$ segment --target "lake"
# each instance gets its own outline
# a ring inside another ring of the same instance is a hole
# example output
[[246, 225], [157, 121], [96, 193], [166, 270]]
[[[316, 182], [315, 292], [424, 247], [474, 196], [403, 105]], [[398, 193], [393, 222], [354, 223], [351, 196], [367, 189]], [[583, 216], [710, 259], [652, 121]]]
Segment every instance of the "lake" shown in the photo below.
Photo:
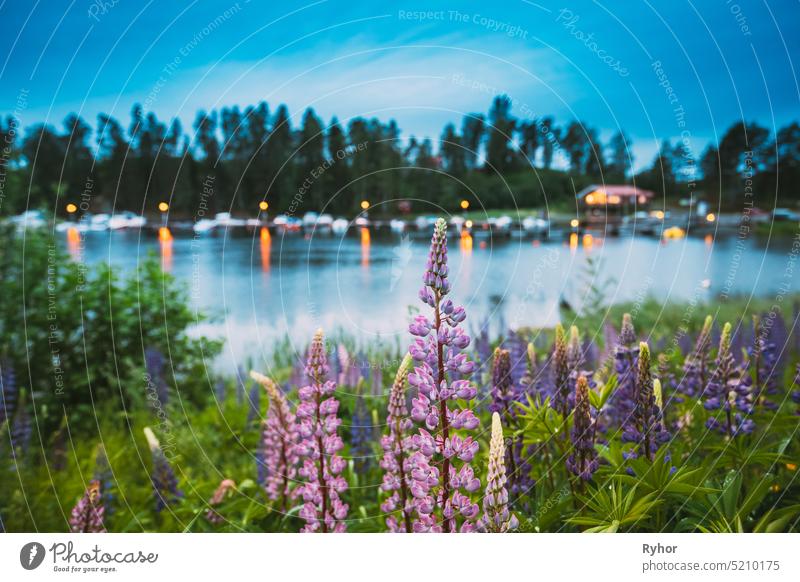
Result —
[[[417, 294], [427, 255], [428, 236], [383, 233], [355, 228], [346, 235], [308, 235], [261, 230], [220, 232], [212, 236], [177, 235], [165, 241], [149, 230], [77, 233], [68, 234], [64, 243], [74, 258], [93, 263], [104, 260], [128, 272], [152, 252], [161, 258], [163, 266], [188, 286], [193, 306], [215, 316], [215, 321], [198, 326], [196, 332], [223, 338], [227, 344], [221, 367], [269, 354], [276, 341], [287, 336], [300, 347], [308, 341], [316, 328], [346, 331], [367, 342], [379, 338], [392, 344], [408, 341], [409, 306], [418, 306]], [[453, 299], [467, 308], [469, 330], [490, 317], [493, 334], [509, 327], [551, 325], [558, 320], [561, 299], [578, 308], [583, 304], [589, 285], [605, 286], [607, 302], [634, 300], [650, 295], [665, 301], [707, 300], [718, 295], [774, 296], [785, 285], [798, 289], [790, 240], [739, 239], [735, 236], [665, 240], [640, 236], [609, 238], [574, 236], [543, 241], [518, 238], [492, 239], [452, 237], [449, 242]]]

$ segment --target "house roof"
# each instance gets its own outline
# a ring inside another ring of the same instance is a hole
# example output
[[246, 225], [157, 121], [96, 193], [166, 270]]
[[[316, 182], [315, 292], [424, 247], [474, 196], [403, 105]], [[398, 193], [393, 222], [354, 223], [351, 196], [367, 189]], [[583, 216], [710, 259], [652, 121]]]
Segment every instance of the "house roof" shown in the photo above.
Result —
[[643, 189], [630, 185], [593, 184], [578, 192], [577, 198], [582, 199], [587, 195], [594, 192], [601, 192], [608, 196], [619, 196], [620, 198], [644, 196], [649, 200], [655, 197], [655, 193], [651, 191]]

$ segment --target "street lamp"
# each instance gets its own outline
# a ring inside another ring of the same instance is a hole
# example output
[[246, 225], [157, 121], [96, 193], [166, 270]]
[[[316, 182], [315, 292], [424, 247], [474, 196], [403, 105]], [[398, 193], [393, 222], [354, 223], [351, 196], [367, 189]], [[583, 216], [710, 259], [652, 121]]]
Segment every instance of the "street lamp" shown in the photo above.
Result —
[[362, 200], [360, 204], [360, 206], [363, 210], [367, 210], [370, 206], [370, 203], [366, 200]]
[[66, 205], [66, 209], [67, 213], [72, 214], [76, 212], [77, 211], [77, 207], [74, 203], [69, 203]]
[[715, 214], [711, 213], [708, 213], [706, 217], [706, 220], [710, 223], [711, 223], [715, 222], [716, 218]]
[[571, 228], [578, 228], [579, 224], [579, 220], [576, 218], [575, 218], [570, 221]]
[[463, 210], [467, 210], [469, 208], [470, 204], [468, 200], [465, 199], [460, 201], [460, 206]]
[[169, 209], [169, 204], [163, 201], [158, 204], [158, 207], [159, 211], [163, 213], [168, 211]]
[[266, 201], [262, 201], [259, 203], [259, 207], [261, 211], [265, 211], [268, 210], [269, 206], [268, 202]]

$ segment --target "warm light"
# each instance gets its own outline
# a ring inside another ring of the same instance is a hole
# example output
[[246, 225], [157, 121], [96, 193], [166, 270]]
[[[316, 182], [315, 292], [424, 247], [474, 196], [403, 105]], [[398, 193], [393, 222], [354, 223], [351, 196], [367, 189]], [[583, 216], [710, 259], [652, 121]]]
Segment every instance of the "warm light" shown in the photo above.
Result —
[[659, 220], [663, 220], [665, 216], [665, 214], [663, 211], [659, 210], [654, 213], [655, 217]]
[[160, 241], [171, 241], [173, 237], [172, 236], [170, 231], [168, 227], [160, 227], [158, 233], [158, 237]]
[[585, 200], [588, 205], [601, 205], [606, 203], [606, 196], [604, 191], [600, 190], [596, 190], [586, 196]]
[[663, 233], [663, 237], [666, 239], [682, 239], [685, 235], [685, 231], [678, 227], [673, 227], [666, 229]]
[[716, 218], [715, 214], [711, 213], [710, 213], [706, 215], [706, 220], [711, 223], [713, 223], [716, 219]]
[[583, 236], [582, 243], [584, 248], [588, 249], [592, 248], [594, 241], [593, 237], [592, 235], [587, 233]]
[[775, 493], [779, 492], [780, 490], [780, 486], [777, 484], [775, 484], [771, 486], [771, 491]]
[[638, 202], [641, 204], [645, 204], [647, 201], [647, 197], [643, 195], [639, 195], [638, 198]]
[[573, 228], [577, 228], [579, 225], [580, 224], [578, 219], [572, 219], [570, 222], [571, 227]]
[[370, 204], [367, 200], [362, 200], [360, 204], [360, 205], [363, 210], [367, 210], [369, 208]]
[[796, 471], [797, 469], [797, 465], [793, 463], [788, 463], [787, 462], [786, 467], [789, 471]]
[[465, 210], [468, 209], [470, 204], [468, 200], [462, 200], [460, 203], [460, 207]]
[[269, 206], [268, 202], [266, 201], [262, 201], [259, 203], [259, 207], [261, 211], [265, 211], [268, 210]]
[[467, 220], [464, 224], [467, 229], [471, 229], [473, 225], [473, 221], [471, 220]]
[[72, 203], [68, 203], [66, 206], [66, 211], [71, 214], [76, 212], [77, 211], [77, 207], [76, 205]]
[[621, 200], [620, 196], [616, 195], [613, 195], [608, 197], [608, 203], [611, 204], [620, 204]]
[[168, 211], [169, 210], [169, 206], [168, 203], [164, 202], [160, 202], [158, 205], [158, 207], [159, 211], [164, 212]]
[[586, 203], [590, 205], [594, 204], [595, 200], [595, 198], [593, 194], [590, 194], [586, 196]]
[[171, 232], [168, 227], [160, 227], [158, 233], [159, 242], [161, 251], [161, 264], [163, 272], [169, 272], [172, 270], [173, 262], [173, 250], [172, 246], [173, 244]]
[[707, 234], [704, 238], [704, 242], [706, 246], [711, 246], [713, 243], [713, 237], [711, 234]]

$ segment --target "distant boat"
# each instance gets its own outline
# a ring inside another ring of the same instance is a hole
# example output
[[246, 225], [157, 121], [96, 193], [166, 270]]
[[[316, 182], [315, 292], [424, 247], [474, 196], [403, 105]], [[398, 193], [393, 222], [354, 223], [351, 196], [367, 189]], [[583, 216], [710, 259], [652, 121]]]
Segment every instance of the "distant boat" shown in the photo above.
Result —
[[213, 219], [200, 219], [193, 225], [193, 229], [195, 233], [202, 234], [210, 232], [217, 226], [217, 221]]
[[543, 218], [528, 216], [523, 219], [522, 226], [525, 231], [530, 234], [539, 235], [547, 233], [550, 225], [549, 221]]
[[404, 232], [406, 227], [406, 222], [402, 220], [396, 219], [392, 219], [390, 222], [390, 228], [393, 232], [400, 233]]
[[105, 213], [102, 213], [91, 216], [89, 223], [89, 230], [94, 231], [104, 231], [109, 229], [110, 216]]
[[345, 234], [349, 227], [349, 223], [346, 219], [340, 218], [336, 218], [332, 223], [332, 229], [335, 234]]
[[113, 230], [125, 228], [141, 228], [145, 226], [147, 222], [146, 218], [129, 211], [122, 211], [124, 212], [114, 214], [108, 221], [108, 227]]
[[215, 214], [215, 219], [218, 226], [229, 228], [232, 227], [241, 227], [246, 225], [247, 221], [244, 219], [233, 218], [230, 212], [223, 212]]
[[369, 225], [369, 221], [366, 217], [360, 216], [355, 220], [355, 225], [361, 227], [368, 227]]
[[10, 219], [11, 222], [16, 225], [18, 230], [22, 230], [30, 228], [41, 228], [47, 225], [47, 222], [43, 214], [40, 210], [28, 210], [19, 215], [15, 216]]

